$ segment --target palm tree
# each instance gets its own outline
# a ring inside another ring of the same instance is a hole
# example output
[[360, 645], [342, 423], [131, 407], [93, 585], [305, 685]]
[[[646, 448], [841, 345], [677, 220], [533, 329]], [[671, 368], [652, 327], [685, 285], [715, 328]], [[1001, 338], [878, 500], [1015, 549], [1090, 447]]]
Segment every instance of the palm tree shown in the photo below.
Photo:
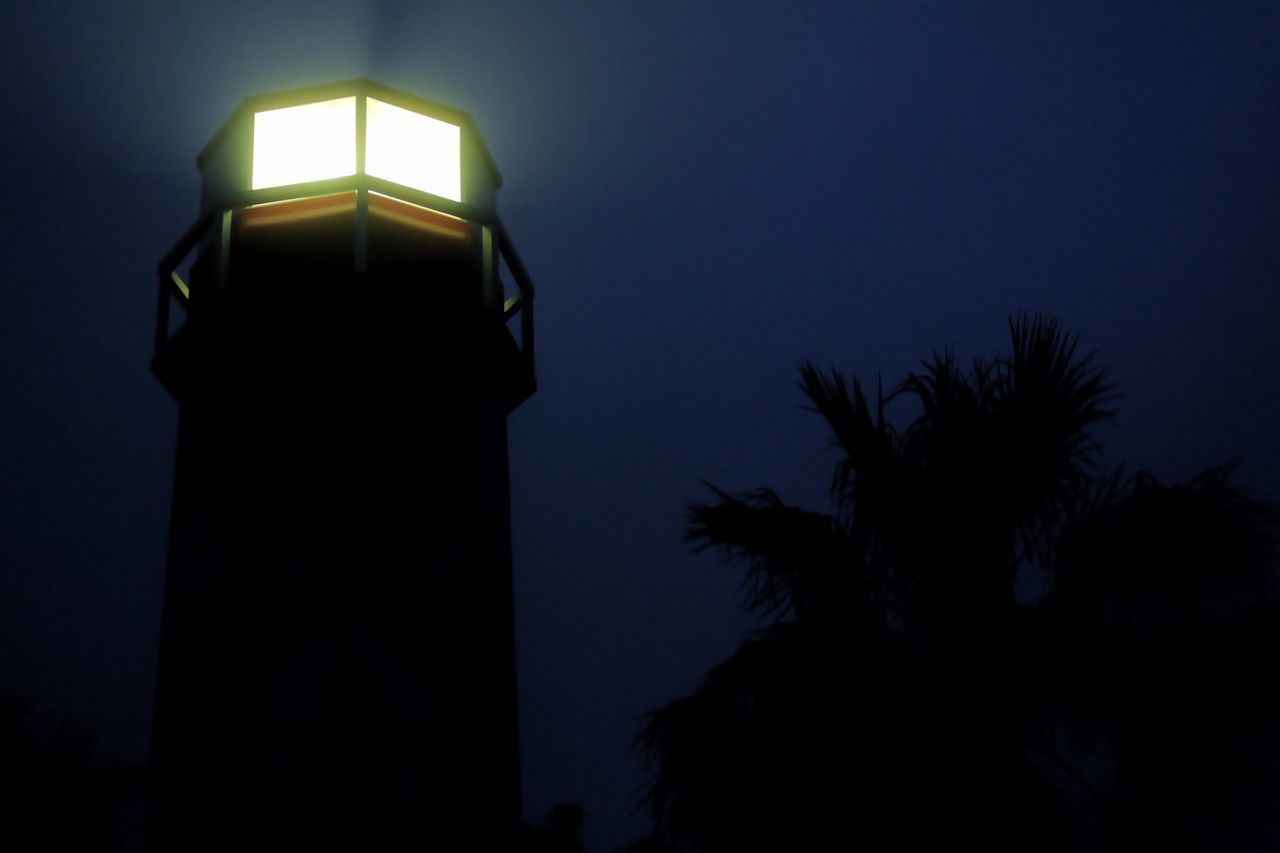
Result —
[[[1011, 355], [962, 369], [950, 353], [937, 353], [887, 397], [878, 388], [873, 405], [859, 382], [802, 365], [800, 388], [829, 425], [841, 456], [831, 483], [832, 513], [802, 511], [765, 488], [737, 495], [713, 488], [715, 501], [690, 507], [685, 536], [695, 550], [716, 549], [745, 566], [746, 604], [771, 622], [709, 673], [699, 691], [651, 713], [637, 739], [655, 772], [643, 802], [653, 819], [652, 845], [691, 851], [931, 850], [936, 849], [1035, 850], [1134, 845], [1134, 833], [1182, 833], [1194, 813], [1198, 832], [1219, 832], [1241, 816], [1207, 802], [1276, 777], [1276, 730], [1259, 649], [1275, 650], [1275, 512], [1229, 485], [1230, 466], [1219, 466], [1177, 487], [1100, 468], [1093, 428], [1110, 414], [1113, 397], [1102, 370], [1051, 319], [1011, 318]], [[1018, 600], [1015, 580], [1037, 574], [1049, 590], [1036, 601]], [[903, 430], [886, 420], [886, 406], [913, 401], [917, 411]], [[1185, 819], [1150, 826], [1175, 789]]]

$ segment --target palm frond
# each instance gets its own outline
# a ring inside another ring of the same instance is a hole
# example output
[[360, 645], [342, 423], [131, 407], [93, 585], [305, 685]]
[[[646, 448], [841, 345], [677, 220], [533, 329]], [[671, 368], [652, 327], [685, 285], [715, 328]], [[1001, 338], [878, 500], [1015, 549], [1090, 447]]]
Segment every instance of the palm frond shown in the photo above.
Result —
[[878, 381], [876, 404], [873, 411], [858, 379], [852, 379], [852, 390], [842, 374], [833, 369], [825, 376], [812, 363], [806, 362], [801, 365], [800, 387], [812, 404], [811, 409], [821, 414], [833, 432], [833, 443], [843, 451], [843, 457], [836, 467], [831, 484], [831, 495], [848, 510], [857, 481], [874, 482], [883, 479], [892, 468], [895, 448], [894, 434], [885, 421], [885, 397]]
[[772, 490], [760, 489], [735, 496], [707, 483], [719, 501], [709, 504], [691, 504], [686, 517], [685, 540], [697, 552], [717, 548], [723, 550], [727, 558], [747, 561], [744, 583], [747, 606], [767, 616], [780, 616], [799, 611], [812, 611], [815, 607], [836, 605], [838, 601], [828, 597], [836, 585], [851, 579], [847, 562], [847, 542], [833, 516], [785, 505]]
[[1012, 357], [999, 361], [998, 389], [999, 404], [1006, 431], [1015, 437], [1036, 439], [1036, 446], [1026, 448], [1054, 463], [1053, 474], [1065, 477], [1087, 463], [1099, 447], [1089, 428], [1115, 413], [1110, 404], [1115, 398], [1114, 390], [1092, 352], [1077, 358], [1078, 337], [1064, 332], [1056, 320], [1040, 315], [1029, 316], [1009, 317]]

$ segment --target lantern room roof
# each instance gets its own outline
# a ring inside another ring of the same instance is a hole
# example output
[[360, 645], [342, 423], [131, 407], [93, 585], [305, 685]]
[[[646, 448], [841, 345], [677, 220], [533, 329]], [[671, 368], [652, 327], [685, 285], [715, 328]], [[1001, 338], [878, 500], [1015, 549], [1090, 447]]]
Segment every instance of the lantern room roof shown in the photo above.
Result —
[[254, 95], [242, 100], [196, 157], [197, 167], [203, 169], [206, 158], [222, 143], [232, 127], [245, 118], [261, 111], [354, 95], [366, 95], [403, 108], [428, 115], [457, 125], [473, 139], [487, 169], [492, 176], [494, 188], [501, 186], [502, 178], [470, 114], [452, 107], [398, 90], [365, 78], [357, 78], [344, 81]]

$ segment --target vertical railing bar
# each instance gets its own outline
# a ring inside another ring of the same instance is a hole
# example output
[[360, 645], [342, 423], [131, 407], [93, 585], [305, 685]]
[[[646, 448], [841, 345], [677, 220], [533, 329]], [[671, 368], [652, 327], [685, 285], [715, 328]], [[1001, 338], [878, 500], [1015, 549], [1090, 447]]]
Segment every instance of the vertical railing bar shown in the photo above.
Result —
[[232, 209], [224, 209], [218, 214], [219, 226], [218, 264], [217, 275], [217, 287], [220, 291], [226, 285], [230, 260], [230, 247], [233, 213]]
[[357, 187], [355, 233], [354, 268], [356, 273], [363, 273], [367, 272], [368, 256], [369, 221], [369, 191], [367, 183], [364, 179], [366, 167], [367, 117], [367, 94], [362, 92], [356, 95], [355, 106], [356, 179]]
[[498, 224], [498, 231], [500, 251], [505, 259], [515, 281], [521, 298], [518, 309], [521, 314], [521, 350], [526, 359], [531, 375], [534, 367], [534, 326], [533, 307], [535, 290], [532, 281], [505, 228]]
[[498, 274], [495, 242], [492, 230], [489, 226], [482, 224], [478, 226], [481, 236], [482, 274], [483, 300], [486, 308], [498, 307], [503, 305], [501, 285], [500, 279]]

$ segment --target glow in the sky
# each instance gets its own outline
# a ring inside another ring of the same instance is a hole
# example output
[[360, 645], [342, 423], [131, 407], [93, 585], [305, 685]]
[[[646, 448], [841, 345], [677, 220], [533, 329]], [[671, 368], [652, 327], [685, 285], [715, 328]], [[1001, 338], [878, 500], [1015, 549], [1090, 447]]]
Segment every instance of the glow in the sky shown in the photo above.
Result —
[[353, 96], [256, 113], [254, 125], [252, 189], [259, 189], [353, 175], [356, 170], [356, 100]]
[[460, 128], [456, 125], [369, 98], [367, 103], [366, 174], [381, 178], [456, 201], [461, 201]]

